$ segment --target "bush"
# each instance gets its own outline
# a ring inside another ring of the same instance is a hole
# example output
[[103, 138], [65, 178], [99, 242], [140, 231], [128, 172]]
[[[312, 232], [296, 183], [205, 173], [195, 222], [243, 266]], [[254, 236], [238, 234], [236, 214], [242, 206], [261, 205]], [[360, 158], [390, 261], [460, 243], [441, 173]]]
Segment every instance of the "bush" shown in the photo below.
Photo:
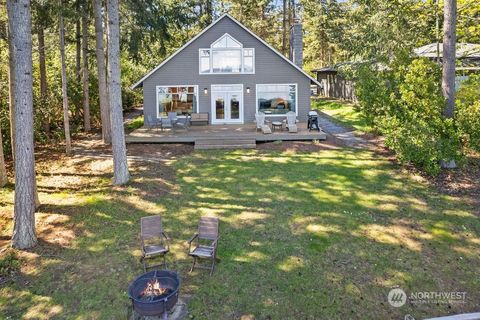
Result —
[[471, 105], [458, 104], [456, 116], [457, 117], [458, 125], [462, 135], [462, 139], [465, 145], [475, 150], [480, 152], [480, 100], [475, 102]]
[[474, 75], [462, 84], [457, 94], [456, 105], [456, 116], [458, 127], [465, 145], [477, 151], [480, 151], [480, 75]]
[[413, 60], [400, 56], [382, 71], [377, 71], [372, 67], [365, 66], [359, 73], [357, 88], [357, 93], [360, 103], [360, 109], [376, 128], [386, 137], [385, 144], [395, 152], [399, 161], [416, 165], [431, 175], [437, 174], [440, 170], [440, 161], [445, 160], [462, 160], [462, 148], [459, 131], [451, 119], [446, 119], [441, 115], [445, 104], [440, 87], [441, 71], [438, 65], [426, 59], [417, 59]]
[[374, 65], [366, 64], [360, 67], [358, 71], [358, 80], [355, 85], [355, 92], [358, 99], [358, 108], [363, 114], [368, 125], [374, 127], [378, 126], [378, 121], [389, 114], [389, 109], [392, 105], [391, 96], [392, 92], [391, 87], [393, 85], [394, 81], [390, 73], [377, 70]]

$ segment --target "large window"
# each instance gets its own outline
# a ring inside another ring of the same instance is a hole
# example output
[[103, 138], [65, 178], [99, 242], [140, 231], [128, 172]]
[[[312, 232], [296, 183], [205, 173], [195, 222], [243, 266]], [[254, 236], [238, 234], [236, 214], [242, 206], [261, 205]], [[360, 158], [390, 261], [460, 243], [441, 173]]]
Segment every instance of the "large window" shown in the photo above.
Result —
[[213, 43], [210, 48], [200, 49], [199, 52], [199, 70], [200, 74], [216, 74], [235, 73], [239, 74], [246, 73], [254, 73], [254, 67], [255, 61], [253, 48], [243, 48], [242, 44], [229, 35], [227, 33]]
[[290, 111], [296, 112], [297, 88], [297, 84], [257, 84], [257, 110], [266, 114], [267, 115], [273, 115], [284, 114]]
[[242, 69], [241, 54], [241, 50], [212, 50], [212, 69], [213, 73], [240, 73]]
[[197, 86], [157, 86], [157, 117], [165, 116], [170, 112], [175, 112], [179, 115], [184, 115], [197, 112], [198, 96], [198, 91]]

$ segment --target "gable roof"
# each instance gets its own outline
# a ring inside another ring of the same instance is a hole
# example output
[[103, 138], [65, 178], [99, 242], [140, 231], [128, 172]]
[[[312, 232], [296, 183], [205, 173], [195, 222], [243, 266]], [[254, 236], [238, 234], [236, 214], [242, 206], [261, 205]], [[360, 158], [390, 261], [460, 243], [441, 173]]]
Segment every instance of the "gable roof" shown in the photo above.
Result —
[[227, 17], [229, 18], [247, 32], [288, 63], [308, 78], [315, 84], [320, 85], [320, 84], [316, 79], [312, 77], [301, 68], [296, 65], [258, 36], [234, 18], [227, 13], [225, 13], [215, 21], [204, 29], [189, 41], [180, 48], [147, 74], [140, 80], [130, 87], [131, 89], [135, 89], [139, 87], [143, 82], [146, 79], [159, 69], [174, 57], [182, 51], [202, 35], [205, 33], [220, 21]]
[[[466, 43], [456, 43], [456, 59], [469, 58], [480, 59], [480, 44]], [[420, 57], [435, 58], [437, 57], [437, 43], [432, 43], [427, 45], [414, 49], [414, 53]], [[439, 55], [441, 57], [443, 57], [443, 43], [438, 43]]]

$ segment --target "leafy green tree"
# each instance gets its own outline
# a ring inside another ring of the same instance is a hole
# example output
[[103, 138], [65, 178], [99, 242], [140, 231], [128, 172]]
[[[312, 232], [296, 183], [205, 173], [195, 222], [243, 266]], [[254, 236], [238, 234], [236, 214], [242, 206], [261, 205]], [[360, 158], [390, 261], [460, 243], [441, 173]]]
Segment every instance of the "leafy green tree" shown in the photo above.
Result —
[[480, 43], [480, 2], [476, 0], [458, 0], [457, 28], [457, 32], [458, 42], [475, 43]]

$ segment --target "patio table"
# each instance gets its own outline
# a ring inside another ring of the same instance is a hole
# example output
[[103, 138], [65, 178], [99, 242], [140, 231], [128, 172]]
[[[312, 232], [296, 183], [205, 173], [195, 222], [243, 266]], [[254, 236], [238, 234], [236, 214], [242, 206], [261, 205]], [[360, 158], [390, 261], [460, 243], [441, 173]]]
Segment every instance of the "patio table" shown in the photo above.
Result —
[[272, 121], [271, 123], [272, 127], [272, 131], [274, 131], [278, 128], [280, 128], [283, 132], [283, 123], [279, 121]]

